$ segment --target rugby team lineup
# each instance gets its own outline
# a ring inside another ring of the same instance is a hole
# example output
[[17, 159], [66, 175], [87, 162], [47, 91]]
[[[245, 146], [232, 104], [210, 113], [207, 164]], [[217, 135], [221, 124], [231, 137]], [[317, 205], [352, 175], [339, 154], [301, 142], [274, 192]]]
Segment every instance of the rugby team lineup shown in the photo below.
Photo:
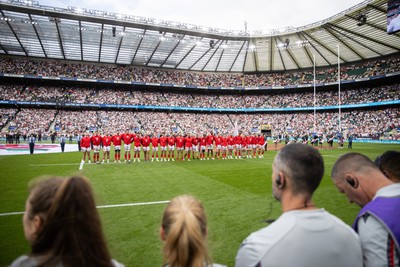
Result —
[[[102, 135], [97, 132], [88, 132], [83, 135], [78, 134], [77, 139], [79, 151], [83, 152], [82, 162], [92, 163], [91, 158], [93, 158], [93, 163], [110, 163], [110, 151], [114, 150], [114, 157], [111, 162], [126, 163], [146, 161], [190, 161], [195, 159], [200, 160], [219, 160], [253, 158], [264, 158], [265, 151], [268, 149], [268, 142], [265, 133], [257, 133], [246, 135], [243, 132], [236, 135], [221, 135], [210, 133], [198, 136], [192, 133], [186, 134], [141, 134], [127, 129], [126, 132], [121, 134], [118, 133], [113, 135], [109, 134]], [[273, 137], [273, 144], [270, 149], [278, 150], [284, 145], [296, 143], [309, 144], [319, 149], [333, 149], [334, 140], [337, 140], [338, 148], [343, 148], [344, 138], [341, 134], [335, 135], [327, 135], [320, 133], [311, 135], [306, 134], [302, 136], [293, 137], [289, 135]], [[348, 137], [348, 148], [352, 148], [352, 141], [353, 137], [350, 133]], [[121, 150], [124, 157], [121, 162]], [[93, 154], [91, 157], [91, 150]]]

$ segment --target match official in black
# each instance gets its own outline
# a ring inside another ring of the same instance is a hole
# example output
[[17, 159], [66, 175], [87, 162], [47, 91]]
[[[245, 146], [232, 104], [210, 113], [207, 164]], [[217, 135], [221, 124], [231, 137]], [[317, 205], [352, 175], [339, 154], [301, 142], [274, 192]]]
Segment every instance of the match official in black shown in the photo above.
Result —
[[66, 140], [67, 136], [66, 138], [65, 134], [61, 134], [61, 135], [59, 139], [60, 144], [61, 148], [61, 151], [64, 152]]
[[30, 154], [33, 154], [34, 152], [34, 148], [36, 140], [36, 139], [33, 133], [31, 133], [28, 139], [29, 146], [30, 152]]

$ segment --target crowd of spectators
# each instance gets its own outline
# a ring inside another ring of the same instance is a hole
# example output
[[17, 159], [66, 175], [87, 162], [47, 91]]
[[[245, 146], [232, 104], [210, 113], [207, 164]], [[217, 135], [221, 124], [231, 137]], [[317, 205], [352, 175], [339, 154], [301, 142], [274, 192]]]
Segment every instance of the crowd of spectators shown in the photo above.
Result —
[[18, 111], [10, 123], [11, 128], [15, 128], [15, 131], [18, 131], [24, 134], [37, 133], [44, 133], [49, 131], [51, 124], [54, 119], [57, 112], [56, 110], [40, 109], [22, 109]]
[[[338, 112], [317, 112], [314, 129], [314, 113], [279, 113], [245, 114], [197, 113], [125, 111], [77, 111], [30, 109], [24, 109], [17, 112], [11, 123], [20, 133], [41, 132], [49, 135], [56, 129], [68, 134], [75, 134], [93, 130], [98, 130], [105, 133], [125, 132], [126, 129], [143, 132], [160, 134], [178, 132], [199, 134], [211, 132], [225, 134], [234, 134], [239, 131], [247, 133], [258, 130], [261, 124], [271, 124], [274, 134], [278, 135], [287, 133], [296, 134], [310, 133], [315, 131], [327, 133], [336, 132], [339, 127]], [[375, 138], [384, 133], [400, 127], [400, 108], [389, 108], [382, 110], [359, 110], [343, 111], [341, 115], [340, 126], [345, 131], [351, 132], [354, 136]], [[2, 114], [8, 111], [2, 110]]]
[[[38, 132], [49, 133], [55, 129], [74, 134], [92, 129], [100, 129], [104, 132], [124, 131], [128, 128], [133, 130], [163, 133], [180, 131], [185, 132], [203, 133], [208, 131], [231, 133], [238, 131], [250, 132], [264, 123], [271, 124], [276, 133], [318, 131], [330, 132], [339, 128], [338, 112], [325, 111], [317, 113], [316, 125], [314, 130], [314, 117], [312, 113], [303, 113], [224, 114], [218, 113], [191, 113], [169, 112], [84, 110], [76, 111], [21, 108], [23, 109], [1, 109], [1, 129], [7, 125], [23, 133]], [[0, 100], [61, 103], [96, 104], [112, 104], [200, 108], [277, 108], [314, 107], [314, 93], [301, 90], [289, 93], [273, 91], [227, 92], [206, 92], [127, 89], [113, 88], [90, 88], [82, 87], [0, 84]], [[0, 58], [0, 73], [7, 73], [37, 75], [57, 77], [72, 77], [131, 81], [183, 85], [214, 86], [276, 86], [312, 83], [313, 73], [308, 71], [264, 74], [203, 73], [174, 70], [166, 70], [128, 66], [121, 66], [98, 64], [62, 62], [8, 58]], [[374, 136], [399, 126], [399, 108], [389, 108], [382, 110], [355, 110], [342, 112], [341, 127], [353, 132], [357, 136]], [[341, 90], [341, 105], [377, 102], [400, 99], [400, 86], [397, 84]], [[355, 79], [400, 71], [400, 56], [369, 61], [355, 65], [342, 66], [342, 79]], [[340, 102], [337, 89], [317, 92], [315, 106], [335, 106]], [[317, 82], [331, 82], [337, 79], [336, 68], [324, 68], [317, 71]]]
[[[146, 68], [133, 66], [97, 64], [70, 62], [64, 62], [48, 60], [35, 60], [8, 58], [0, 58], [0, 73], [6, 73], [55, 77], [87, 78], [92, 79], [119, 80], [152, 83], [156, 83], [180, 85], [210, 86], [217, 87], [245, 87], [278, 86], [309, 84], [313, 83], [314, 76], [312, 70], [306, 71], [290, 71], [282, 73], [249, 74], [237, 73], [210, 73], [179, 70], [173, 70]], [[355, 64], [349, 64], [341, 66], [341, 80], [350, 80], [380, 75], [400, 71], [400, 57], [397, 55], [384, 59], [382, 58]], [[316, 71], [316, 83], [336, 82], [338, 78], [336, 67], [326, 68], [321, 68]]]
[[[12, 100], [46, 102], [65, 103], [69, 102], [83, 104], [114, 104], [135, 105], [181, 107], [208, 108], [261, 108], [314, 107], [314, 94], [310, 92], [282, 93], [269, 92], [264, 94], [255, 93], [251, 94], [223, 94], [178, 92], [113, 89], [57, 87], [9, 85], [0, 85], [0, 100]], [[341, 105], [388, 101], [400, 99], [400, 84], [393, 84], [369, 88], [346, 89], [341, 91]], [[318, 91], [316, 94], [316, 106], [331, 106], [338, 105], [339, 101], [338, 90], [331, 91]]]
[[0, 109], [0, 130], [8, 124], [8, 122], [12, 120], [18, 110], [14, 108], [4, 108]]

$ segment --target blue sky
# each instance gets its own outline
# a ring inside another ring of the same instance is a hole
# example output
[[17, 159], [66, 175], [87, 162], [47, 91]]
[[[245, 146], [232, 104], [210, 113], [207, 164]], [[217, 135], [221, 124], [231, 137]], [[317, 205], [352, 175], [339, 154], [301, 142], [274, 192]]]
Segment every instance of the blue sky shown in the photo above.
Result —
[[248, 30], [264, 30], [282, 28], [290, 26], [299, 27], [327, 18], [364, 1], [358, 0], [250, 0], [245, 1], [241, 0], [203, 0], [199, 1], [187, 0], [103, 0], [38, 0], [41, 5], [60, 7], [66, 7], [71, 6], [103, 11], [109, 11], [124, 14], [194, 24], [207, 27], [212, 27], [231, 30], [244, 30], [244, 20], [247, 24]]

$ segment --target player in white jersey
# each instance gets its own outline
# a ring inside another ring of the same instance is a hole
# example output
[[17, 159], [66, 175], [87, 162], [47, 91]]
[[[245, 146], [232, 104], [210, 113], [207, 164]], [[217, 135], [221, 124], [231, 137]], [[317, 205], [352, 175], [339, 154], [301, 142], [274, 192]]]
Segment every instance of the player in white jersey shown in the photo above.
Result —
[[321, 181], [324, 172], [323, 159], [317, 150], [310, 146], [302, 144], [289, 144], [278, 153], [273, 163], [272, 184], [272, 189], [274, 197], [281, 202], [283, 213], [278, 219], [269, 226], [251, 234], [241, 245], [236, 258], [236, 267], [255, 266], [259, 267], [270, 266], [280, 267], [287, 266], [320, 267], [363, 267], [363, 262], [360, 241], [356, 233], [346, 224], [323, 209], [318, 209], [312, 201], [312, 196]]

